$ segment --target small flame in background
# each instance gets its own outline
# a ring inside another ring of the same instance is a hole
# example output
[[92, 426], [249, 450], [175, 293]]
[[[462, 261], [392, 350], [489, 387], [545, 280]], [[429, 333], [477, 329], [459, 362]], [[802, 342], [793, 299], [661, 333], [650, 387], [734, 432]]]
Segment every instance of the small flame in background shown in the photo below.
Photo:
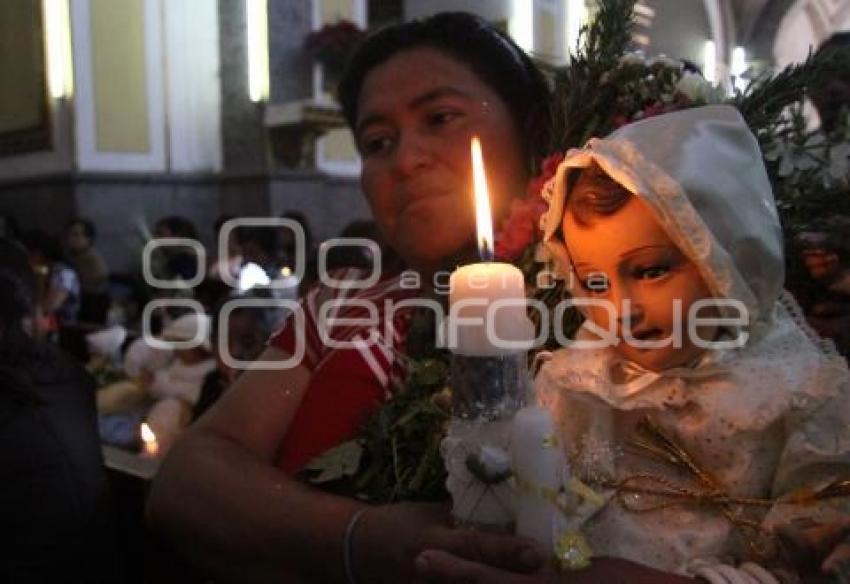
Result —
[[141, 437], [143, 441], [147, 444], [151, 444], [156, 442], [156, 436], [155, 434], [147, 423], [141, 423]]

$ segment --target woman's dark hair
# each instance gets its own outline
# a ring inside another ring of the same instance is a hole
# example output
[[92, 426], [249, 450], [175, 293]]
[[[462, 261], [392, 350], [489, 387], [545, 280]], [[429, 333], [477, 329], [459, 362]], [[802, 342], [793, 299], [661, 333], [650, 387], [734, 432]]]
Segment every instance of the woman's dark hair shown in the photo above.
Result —
[[632, 196], [630, 192], [608, 175], [604, 170], [594, 163], [590, 166], [579, 171], [575, 171], [567, 178], [567, 198], [565, 204], [565, 213], [568, 209], [573, 215], [578, 225], [585, 226], [589, 225], [595, 216], [611, 216], [624, 206]]
[[95, 241], [97, 235], [97, 231], [93, 222], [87, 218], [78, 217], [69, 222], [68, 228], [69, 230], [73, 227], [77, 225], [81, 227], [86, 238], [91, 242]]
[[505, 102], [516, 124], [521, 136], [527, 140], [526, 149], [531, 170], [536, 170], [538, 161], [544, 156], [549, 145], [549, 91], [543, 74], [509, 36], [478, 16], [462, 12], [443, 12], [427, 18], [390, 26], [371, 35], [362, 43], [349, 61], [338, 91], [343, 113], [350, 127], [355, 128], [358, 112], [358, 102], [364, 81], [369, 72], [402, 51], [423, 47], [441, 50], [465, 64]]

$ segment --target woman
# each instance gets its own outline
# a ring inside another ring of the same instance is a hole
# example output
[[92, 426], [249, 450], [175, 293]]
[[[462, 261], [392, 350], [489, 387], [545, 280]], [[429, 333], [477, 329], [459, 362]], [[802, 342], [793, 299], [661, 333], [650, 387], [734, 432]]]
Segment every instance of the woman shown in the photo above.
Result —
[[[281, 371], [249, 370], [173, 449], [153, 487], [149, 508], [152, 521], [198, 561], [221, 577], [246, 581], [410, 583], [414, 578], [414, 559], [423, 549], [440, 549], [451, 555], [436, 556], [441, 574], [467, 568], [456, 556], [521, 572], [539, 569], [543, 557], [532, 542], [519, 538], [449, 529], [443, 508], [408, 504], [371, 507], [311, 489], [278, 470], [296, 471], [315, 453], [349, 438], [374, 408], [397, 364], [356, 349], [327, 350], [313, 343], [310, 306], [324, 294], [319, 292], [305, 303], [307, 353], [298, 366]], [[470, 189], [469, 142], [474, 133], [482, 138], [495, 217], [504, 215], [511, 196], [522, 193], [545, 141], [547, 91], [540, 74], [513, 41], [479, 18], [453, 12], [383, 30], [366, 41], [353, 58], [339, 91], [344, 111], [363, 159], [361, 182], [385, 241], [422, 277], [424, 296], [434, 273], [468, 251], [474, 239], [475, 226]], [[304, 339], [287, 327], [270, 344], [261, 361], [286, 360]], [[394, 277], [356, 293], [372, 300], [404, 298], [407, 292]], [[402, 341], [380, 339], [387, 350], [402, 348]], [[402, 328], [404, 317], [397, 314], [392, 322]]]
[[35, 279], [25, 250], [11, 241], [0, 238], [0, 462], [0, 515], [5, 534], [4, 544], [0, 550], [0, 582], [49, 582], [58, 581], [117, 582], [121, 580], [111, 516], [111, 504], [98, 438], [94, 399], [94, 382], [80, 365], [48, 344], [34, 340], [30, 333], [34, 305]]

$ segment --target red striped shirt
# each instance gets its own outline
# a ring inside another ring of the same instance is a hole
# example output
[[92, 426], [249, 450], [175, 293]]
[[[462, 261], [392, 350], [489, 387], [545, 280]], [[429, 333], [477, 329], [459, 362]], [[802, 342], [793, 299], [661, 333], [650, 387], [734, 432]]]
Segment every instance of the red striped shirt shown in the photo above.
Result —
[[[288, 473], [298, 472], [309, 461], [326, 450], [357, 436], [363, 425], [392, 394], [405, 377], [405, 343], [412, 313], [409, 300], [418, 295], [418, 289], [404, 288], [400, 275], [386, 278], [367, 288], [353, 287], [367, 274], [361, 269], [346, 269], [329, 274], [345, 284], [334, 287], [320, 284], [310, 289], [301, 302], [304, 320], [303, 330], [299, 330], [293, 317], [289, 318], [279, 332], [269, 342], [292, 356], [301, 342], [305, 354], [300, 364], [313, 372], [305, 394], [278, 452], [277, 465]], [[328, 339], [337, 343], [347, 343], [345, 347], [329, 347]]]

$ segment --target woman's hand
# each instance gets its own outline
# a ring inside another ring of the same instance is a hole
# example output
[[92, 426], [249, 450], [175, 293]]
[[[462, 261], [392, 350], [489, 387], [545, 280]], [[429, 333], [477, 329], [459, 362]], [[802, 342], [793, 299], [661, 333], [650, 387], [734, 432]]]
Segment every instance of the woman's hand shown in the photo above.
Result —
[[447, 556], [478, 566], [493, 566], [496, 571], [507, 576], [539, 571], [544, 566], [544, 556], [537, 543], [532, 540], [512, 535], [453, 527], [447, 505], [403, 503], [399, 504], [376, 506], [367, 510], [353, 531], [351, 542], [353, 572], [357, 582], [383, 583], [414, 582], [414, 560], [425, 550], [439, 550]]
[[416, 562], [418, 582], [440, 584], [542, 584], [683, 584], [697, 582], [692, 578], [664, 572], [636, 563], [618, 558], [602, 557], [594, 558], [589, 568], [573, 571], [558, 572], [550, 568], [527, 574], [510, 573], [495, 567], [460, 558], [444, 551], [429, 550], [419, 555]]

